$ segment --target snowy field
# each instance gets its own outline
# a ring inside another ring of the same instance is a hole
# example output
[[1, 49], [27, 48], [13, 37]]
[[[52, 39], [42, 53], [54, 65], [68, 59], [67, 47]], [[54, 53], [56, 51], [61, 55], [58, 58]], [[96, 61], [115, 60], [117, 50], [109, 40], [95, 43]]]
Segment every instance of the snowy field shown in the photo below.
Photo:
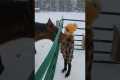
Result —
[[[61, 73], [61, 69], [63, 68], [63, 59], [61, 53], [59, 53], [58, 60], [57, 59], [57, 64], [54, 77], [54, 80], [81, 80], [85, 80], [85, 51], [81, 50], [83, 51], [79, 50], [75, 50], [74, 53], [74, 57], [72, 62], [72, 66], [71, 73], [70, 77], [66, 78], [66, 79], [64, 78], [64, 74]], [[83, 13], [64, 12], [38, 12], [40, 13], [35, 13], [35, 20], [36, 22], [45, 23], [47, 22], [50, 17], [51, 19], [52, 20], [54, 24], [56, 24], [56, 20], [60, 20], [62, 17], [66, 19], [70, 19], [85, 20], [85, 14]], [[45, 39], [41, 40], [40, 40], [35, 43], [35, 46], [37, 53], [35, 56], [35, 72], [37, 72], [37, 71], [47, 55], [53, 43], [52, 41]], [[76, 23], [78, 26], [79, 27], [85, 28], [85, 24], [84, 22], [68, 21], [64, 21], [64, 25], [66, 25], [68, 23]], [[79, 35], [86, 33], [85, 32], [84, 30], [78, 30], [74, 33], [76, 34], [80, 34]], [[75, 39], [77, 40], [81, 40], [82, 38], [83, 37], [79, 37], [75, 36]], [[81, 44], [81, 42], [77, 41], [74, 43], [77, 44]], [[82, 48], [78, 46], [78, 47], [76, 45], [76, 49], [77, 48], [81, 49]], [[63, 30], [64, 32], [64, 29]]]

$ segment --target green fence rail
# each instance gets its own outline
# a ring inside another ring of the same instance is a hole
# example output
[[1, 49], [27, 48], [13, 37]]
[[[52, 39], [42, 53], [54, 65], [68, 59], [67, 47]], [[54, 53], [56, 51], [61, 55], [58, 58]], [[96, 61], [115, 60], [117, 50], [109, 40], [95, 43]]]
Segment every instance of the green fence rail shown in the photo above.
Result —
[[55, 71], [56, 65], [57, 60], [59, 51], [59, 37], [63, 27], [63, 21], [61, 18], [61, 20], [56, 22], [56, 24], [59, 29], [57, 33], [53, 44], [52, 47], [49, 52], [43, 63], [41, 65], [35, 75], [35, 80], [53, 80]]

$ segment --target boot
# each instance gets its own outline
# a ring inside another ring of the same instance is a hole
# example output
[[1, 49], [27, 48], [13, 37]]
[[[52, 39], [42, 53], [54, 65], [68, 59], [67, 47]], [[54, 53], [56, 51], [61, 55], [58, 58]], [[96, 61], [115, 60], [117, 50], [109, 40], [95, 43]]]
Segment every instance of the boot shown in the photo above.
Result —
[[68, 70], [65, 76], [66, 77], [68, 77], [70, 75], [71, 69], [71, 63], [69, 63], [68, 66]]
[[67, 64], [65, 60], [64, 62], [64, 68], [62, 69], [62, 73], [64, 73], [67, 69]]

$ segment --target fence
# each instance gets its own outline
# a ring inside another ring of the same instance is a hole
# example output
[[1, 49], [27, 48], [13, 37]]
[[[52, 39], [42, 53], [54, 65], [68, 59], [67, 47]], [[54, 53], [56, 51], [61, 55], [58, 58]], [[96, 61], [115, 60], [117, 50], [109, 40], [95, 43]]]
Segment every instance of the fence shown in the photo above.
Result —
[[41, 65], [37, 72], [36, 72], [35, 76], [35, 80], [53, 80], [54, 75], [56, 66], [57, 58], [58, 58], [59, 46], [59, 36], [62, 29], [62, 20], [58, 21], [57, 20], [57, 25], [59, 28], [59, 30], [56, 35], [55, 40], [50, 51], [44, 61]]

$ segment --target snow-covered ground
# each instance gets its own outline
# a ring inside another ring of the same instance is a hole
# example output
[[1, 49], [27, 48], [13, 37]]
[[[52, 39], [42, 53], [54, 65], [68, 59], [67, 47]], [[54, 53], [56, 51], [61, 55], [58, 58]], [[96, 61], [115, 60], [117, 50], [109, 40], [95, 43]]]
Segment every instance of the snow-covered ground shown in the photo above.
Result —
[[[63, 68], [63, 59], [61, 53], [59, 53], [58, 60], [57, 59], [57, 64], [54, 77], [54, 80], [85, 80], [85, 51], [75, 50], [74, 53], [74, 58], [72, 62], [72, 68], [70, 77], [65, 79], [64, 76], [65, 75], [61, 73], [61, 69]], [[85, 14], [83, 13], [66, 12], [65, 12], [38, 12], [40, 13], [35, 13], [35, 20], [36, 22], [45, 23], [47, 22], [50, 17], [51, 19], [52, 20], [55, 25], [56, 23], [56, 21], [61, 19], [62, 17], [66, 19], [70, 19], [85, 20]], [[53, 43], [52, 41], [46, 39], [42, 39], [44, 40], [41, 40], [35, 43], [35, 47], [37, 51], [36, 55], [35, 56], [35, 71], [36, 73], [39, 68], [41, 64], [44, 60], [48, 53]], [[71, 23], [76, 23], [78, 26], [79, 27], [85, 28], [85, 24], [84, 22], [68, 21], [64, 21], [64, 25], [66, 25], [68, 23], [73, 22]], [[83, 34], [86, 32], [83, 30], [78, 30], [74, 33], [77, 34]], [[75, 35], [75, 39], [80, 40], [83, 38], [81, 37], [76, 37]], [[81, 44], [81, 42], [77, 42], [76, 40], [75, 44]], [[80, 48], [82, 47], [78, 47], [76, 48]], [[63, 30], [64, 32], [64, 29]]]

